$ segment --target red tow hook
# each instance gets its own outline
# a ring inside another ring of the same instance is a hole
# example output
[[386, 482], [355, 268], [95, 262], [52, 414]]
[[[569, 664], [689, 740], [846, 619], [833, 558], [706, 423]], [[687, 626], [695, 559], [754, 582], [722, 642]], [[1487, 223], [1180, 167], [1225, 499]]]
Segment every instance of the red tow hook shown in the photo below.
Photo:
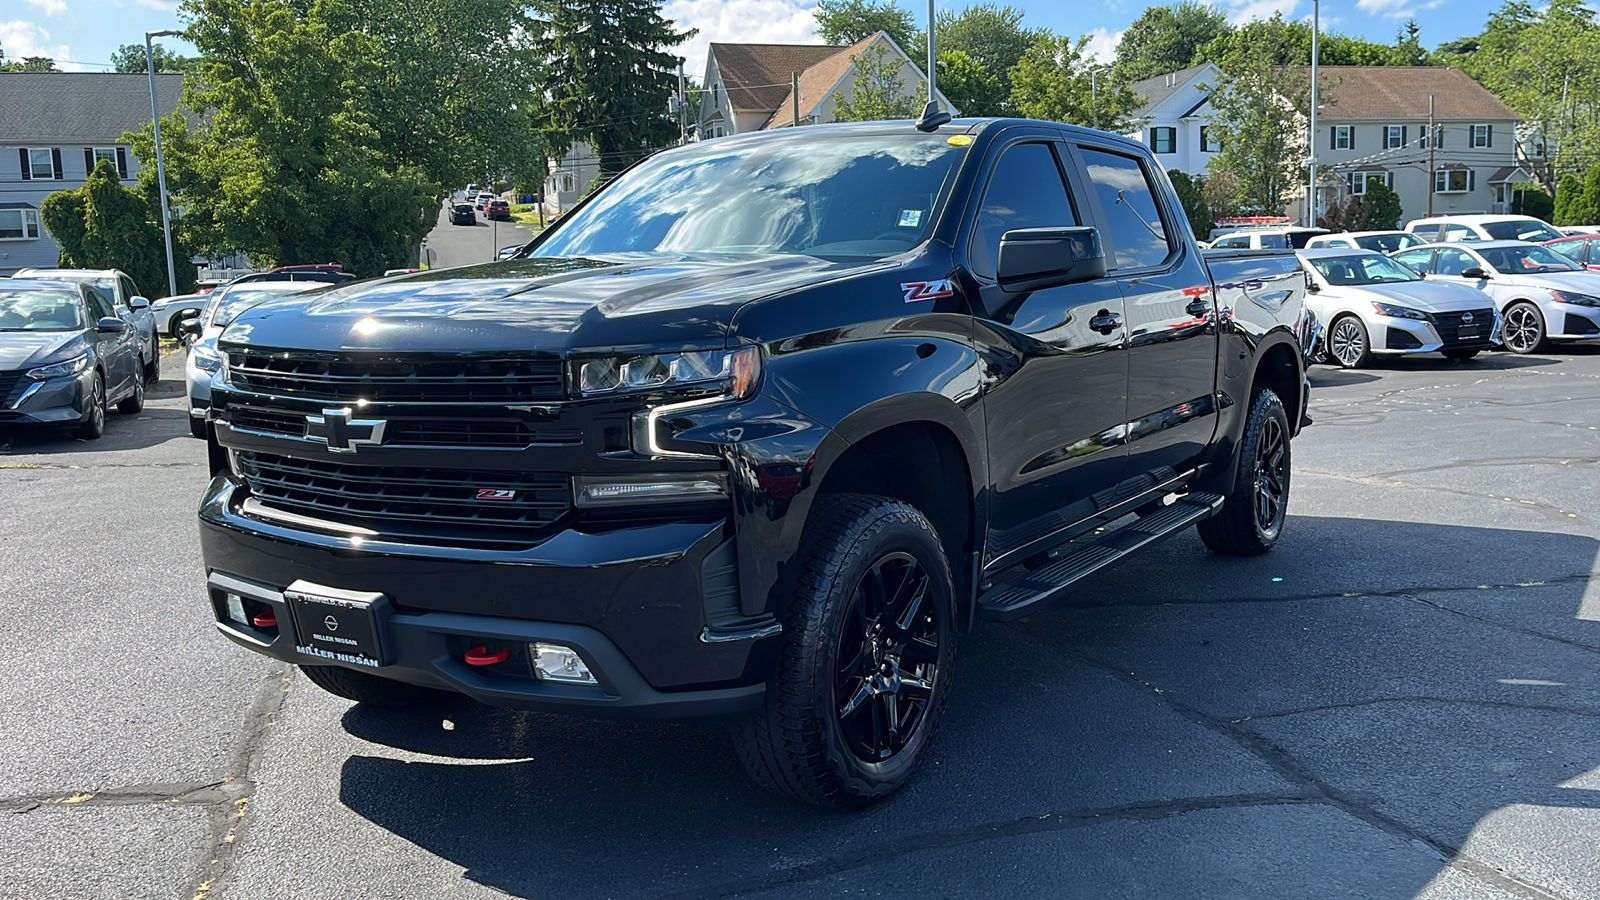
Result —
[[278, 626], [274, 610], [269, 609], [261, 613], [256, 614], [251, 620], [253, 625], [263, 628], [274, 627]]
[[493, 654], [489, 653], [485, 645], [480, 645], [467, 650], [463, 660], [469, 665], [478, 666], [489, 666], [503, 662], [509, 658], [511, 651], [507, 648], [503, 648]]

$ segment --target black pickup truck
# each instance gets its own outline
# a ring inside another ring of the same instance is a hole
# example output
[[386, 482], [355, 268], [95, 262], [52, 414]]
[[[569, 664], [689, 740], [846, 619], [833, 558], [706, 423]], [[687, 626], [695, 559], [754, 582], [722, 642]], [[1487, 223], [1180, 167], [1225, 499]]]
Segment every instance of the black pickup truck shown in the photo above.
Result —
[[299, 666], [311, 681], [340, 696], [373, 704], [408, 704], [454, 691], [491, 705], [618, 717], [728, 717], [739, 756], [756, 782], [816, 804], [856, 808], [892, 793], [925, 755], [948, 695], [957, 636], [981, 620], [1011, 620], [1036, 611], [1094, 572], [1191, 524], [1217, 553], [1261, 554], [1279, 540], [1290, 483], [1290, 440], [1306, 420], [1305, 352], [1317, 327], [1303, 306], [1305, 277], [1292, 253], [1246, 252], [1203, 259], [1166, 178], [1145, 147], [1106, 133], [1028, 120], [959, 120], [923, 133], [907, 122], [808, 127], [711, 140], [659, 153], [627, 171], [508, 261], [331, 287], [252, 308], [225, 331], [210, 413], [221, 460], [199, 511], [210, 601], [220, 631], [241, 645]]

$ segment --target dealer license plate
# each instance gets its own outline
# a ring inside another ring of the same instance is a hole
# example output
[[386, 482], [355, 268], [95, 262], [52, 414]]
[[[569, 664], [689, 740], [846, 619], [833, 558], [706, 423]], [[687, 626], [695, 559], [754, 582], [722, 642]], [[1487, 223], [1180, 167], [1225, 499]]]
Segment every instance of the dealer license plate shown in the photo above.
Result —
[[1481, 335], [1480, 326], [1476, 325], [1463, 325], [1458, 327], [1456, 336], [1457, 340], [1472, 340], [1479, 339]]
[[297, 638], [296, 648], [300, 653], [363, 666], [376, 667], [386, 664], [383, 636], [389, 606], [386, 597], [380, 593], [353, 592], [297, 581], [284, 591], [284, 596], [293, 617]]

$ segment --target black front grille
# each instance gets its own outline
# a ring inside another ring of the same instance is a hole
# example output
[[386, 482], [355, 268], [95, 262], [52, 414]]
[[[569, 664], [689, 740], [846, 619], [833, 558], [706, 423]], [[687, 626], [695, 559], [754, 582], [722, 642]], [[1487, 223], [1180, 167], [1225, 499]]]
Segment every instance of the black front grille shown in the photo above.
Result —
[[[535, 445], [573, 445], [582, 443], [582, 433], [580, 429], [531, 426], [517, 419], [469, 419], [447, 420], [424, 418], [388, 419], [383, 442], [383, 446], [428, 446], [482, 448], [519, 448]], [[262, 407], [232, 405], [223, 417], [231, 426], [257, 432], [298, 438], [305, 436], [305, 413]]]
[[[1463, 321], [1468, 312], [1436, 313], [1430, 314], [1430, 318], [1438, 331], [1445, 347], [1456, 345], [1475, 345], [1487, 343], [1494, 327], [1495, 313], [1491, 307], [1480, 310], [1471, 310], [1472, 321], [1468, 323]], [[1459, 328], [1464, 325], [1477, 327], [1477, 337], [1463, 339], [1458, 336]]]
[[24, 380], [24, 372], [0, 372], [0, 408], [10, 407], [17, 399], [11, 395], [15, 393], [20, 393], [19, 386]]
[[239, 390], [262, 394], [322, 401], [349, 402], [364, 400], [375, 403], [479, 403], [494, 404], [556, 401], [564, 396], [562, 361], [555, 357], [497, 357], [452, 355], [405, 357], [382, 353], [324, 353], [231, 347], [227, 349], [230, 383]]
[[[478, 471], [342, 464], [297, 459], [259, 452], [238, 452], [239, 473], [257, 499], [279, 508], [342, 521], [366, 520], [382, 533], [406, 532], [416, 525], [470, 529], [484, 536], [497, 539], [540, 528], [554, 522], [570, 508], [570, 487], [567, 475], [538, 473]], [[386, 527], [397, 522], [398, 529]]]

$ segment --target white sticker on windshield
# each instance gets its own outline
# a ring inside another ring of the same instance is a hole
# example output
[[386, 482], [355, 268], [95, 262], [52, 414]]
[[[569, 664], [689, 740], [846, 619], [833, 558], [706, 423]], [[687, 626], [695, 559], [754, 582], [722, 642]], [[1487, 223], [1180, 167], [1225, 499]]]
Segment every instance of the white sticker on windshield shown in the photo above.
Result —
[[906, 227], [913, 228], [919, 226], [922, 216], [922, 210], [918, 209], [913, 209], [909, 210], [901, 210], [898, 223], [899, 227]]

